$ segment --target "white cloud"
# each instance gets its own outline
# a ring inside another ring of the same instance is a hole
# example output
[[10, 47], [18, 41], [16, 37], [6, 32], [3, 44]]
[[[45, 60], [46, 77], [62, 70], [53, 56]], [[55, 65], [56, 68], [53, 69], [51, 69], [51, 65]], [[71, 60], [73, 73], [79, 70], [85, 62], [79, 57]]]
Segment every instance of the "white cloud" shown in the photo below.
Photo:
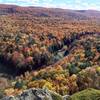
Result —
[[[72, 5], [68, 5], [73, 9], [74, 8], [75, 9], [82, 10], [82, 9], [86, 10], [91, 9], [96, 10], [100, 10], [100, 4], [99, 0], [90, 1], [88, 0], [74, 0], [75, 3], [73, 8]], [[97, 3], [97, 1], [98, 1], [98, 2]]]
[[41, 0], [44, 2], [52, 2], [54, 0]]
[[49, 3], [53, 1], [54, 0], [17, 0], [18, 2], [31, 3], [39, 3], [40, 1], [44, 3]]
[[[51, 2], [54, 0], [15, 0], [18, 2], [24, 3], [21, 5], [26, 6], [29, 6], [27, 5], [34, 6], [38, 6], [49, 7], [53, 7], [54, 5], [53, 6]], [[24, 4], [25, 5], [23, 5], [23, 4]]]
[[38, 0], [16, 0], [19, 2], [33, 2], [34, 3], [40, 1]]

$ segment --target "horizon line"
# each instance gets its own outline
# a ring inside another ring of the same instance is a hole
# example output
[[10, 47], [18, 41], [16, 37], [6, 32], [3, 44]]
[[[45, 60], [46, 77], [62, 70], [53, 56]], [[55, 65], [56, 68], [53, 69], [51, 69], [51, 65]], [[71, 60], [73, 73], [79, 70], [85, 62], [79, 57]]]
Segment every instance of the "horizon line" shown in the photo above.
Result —
[[66, 9], [68, 8], [57, 7], [53, 7], [41, 6], [31, 5], [33, 6], [25, 5], [16, 4], [8, 3], [0, 3], [0, 5], [4, 5], [13, 6], [24, 7], [29, 8], [27, 7], [32, 7], [43, 8], [52, 9], [56, 9], [69, 10], [80, 10], [78, 11], [83, 10], [90, 11], [88, 10], [93, 11], [100, 11], [100, 10], [94, 9], [72, 9], [70, 8]]

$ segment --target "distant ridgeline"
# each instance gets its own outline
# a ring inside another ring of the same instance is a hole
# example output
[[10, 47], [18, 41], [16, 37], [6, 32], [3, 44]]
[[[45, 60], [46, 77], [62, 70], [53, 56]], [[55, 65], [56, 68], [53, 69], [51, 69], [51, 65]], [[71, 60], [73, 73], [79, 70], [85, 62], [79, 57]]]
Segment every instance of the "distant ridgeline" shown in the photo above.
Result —
[[22, 16], [26, 16], [30, 15], [28, 16], [41, 17], [56, 17], [69, 19], [84, 20], [90, 20], [92, 17], [92, 19], [96, 18], [100, 18], [100, 12], [95, 10], [75, 10], [65, 9], [55, 8], [51, 8], [35, 7], [24, 7], [13, 5], [8, 5], [0, 4], [0, 15], [16, 15], [20, 16], [24, 15]]

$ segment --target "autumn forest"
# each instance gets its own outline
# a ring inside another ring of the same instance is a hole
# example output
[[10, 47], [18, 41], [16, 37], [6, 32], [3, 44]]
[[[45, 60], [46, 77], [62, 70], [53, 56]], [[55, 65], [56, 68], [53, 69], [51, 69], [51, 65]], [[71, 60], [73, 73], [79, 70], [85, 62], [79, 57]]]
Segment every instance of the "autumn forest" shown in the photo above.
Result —
[[[84, 10], [69, 10], [54, 8], [30, 7], [23, 7], [12, 5], [5, 5], [1, 4], [0, 7], [0, 99], [2, 100], [100, 100], [100, 11]], [[60, 96], [55, 97], [52, 93], [52, 99], [1, 99], [2, 98], [12, 96], [16, 96], [32, 88], [38, 89], [45, 89], [49, 91], [52, 91]], [[66, 95], [66, 99], [64, 99], [65, 97]], [[87, 94], [84, 93], [87, 92]]]

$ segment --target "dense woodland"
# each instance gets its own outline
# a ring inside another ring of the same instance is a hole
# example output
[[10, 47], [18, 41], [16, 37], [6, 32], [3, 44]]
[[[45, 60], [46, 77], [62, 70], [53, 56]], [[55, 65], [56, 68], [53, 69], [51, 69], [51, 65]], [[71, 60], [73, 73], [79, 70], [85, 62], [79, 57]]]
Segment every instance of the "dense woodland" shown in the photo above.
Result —
[[[54, 11], [50, 10], [49, 10], [49, 14], [42, 13], [38, 12], [40, 8], [34, 8], [33, 10], [39, 14], [41, 15], [31, 15], [32, 11], [32, 8], [23, 8], [17, 7], [15, 10], [14, 6], [11, 10], [11, 6], [8, 6], [6, 10], [4, 6], [0, 6], [0, 74], [0, 95], [1, 97], [6, 95], [10, 96], [11, 95], [16, 95], [23, 92], [24, 90], [32, 88], [46, 88], [50, 90], [54, 91], [62, 95], [71, 95], [79, 91], [89, 88], [94, 88], [100, 90], [100, 24], [98, 20], [100, 18], [90, 17], [82, 17], [83, 15], [78, 13], [78, 14], [77, 18], [75, 19], [74, 15], [77, 15], [77, 13], [73, 12], [73, 15], [71, 11], [71, 19], [68, 12], [69, 16], [70, 17], [65, 18], [64, 14], [65, 12], [62, 13], [62, 10], [58, 10], [59, 13], [63, 14], [63, 17], [53, 15]], [[48, 11], [47, 9], [41, 7], [42, 11]], [[30, 11], [27, 13], [25, 13], [25, 9], [27, 9]], [[22, 11], [23, 13], [19, 12]]]

